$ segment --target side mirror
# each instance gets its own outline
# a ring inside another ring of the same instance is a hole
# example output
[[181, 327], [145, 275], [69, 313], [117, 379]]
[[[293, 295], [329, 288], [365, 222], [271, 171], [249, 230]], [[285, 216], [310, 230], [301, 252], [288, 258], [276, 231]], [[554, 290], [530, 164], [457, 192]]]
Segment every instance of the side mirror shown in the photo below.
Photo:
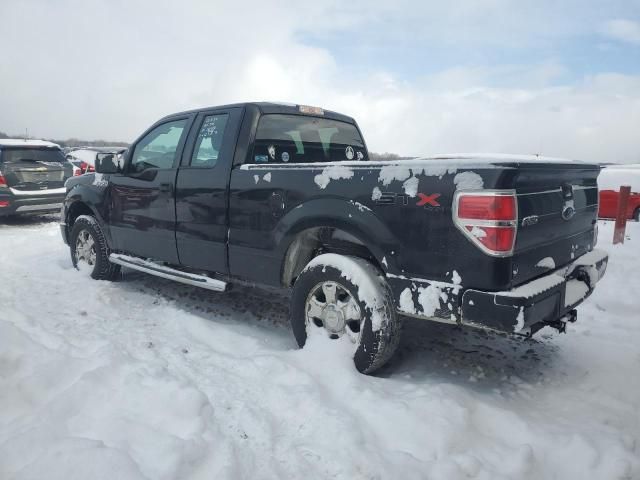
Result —
[[121, 154], [113, 153], [99, 153], [96, 155], [95, 166], [95, 172], [103, 174], [110, 174], [121, 173], [123, 170], [122, 166], [123, 164], [123, 157]]

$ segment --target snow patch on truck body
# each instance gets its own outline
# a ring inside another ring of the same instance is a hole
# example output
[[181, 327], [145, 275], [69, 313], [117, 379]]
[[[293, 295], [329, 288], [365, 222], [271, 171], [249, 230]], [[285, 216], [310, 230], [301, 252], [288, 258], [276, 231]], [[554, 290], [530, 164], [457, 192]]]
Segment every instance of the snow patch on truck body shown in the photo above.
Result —
[[403, 183], [403, 189], [406, 195], [410, 197], [416, 197], [418, 190], [419, 182], [418, 177], [412, 176]]
[[327, 187], [331, 180], [345, 179], [349, 179], [353, 177], [354, 173], [352, 169], [346, 166], [342, 165], [332, 165], [323, 169], [321, 174], [316, 175], [314, 178], [315, 183], [322, 189], [324, 189]]
[[430, 285], [426, 287], [420, 287], [418, 290], [419, 294], [418, 297], [418, 301], [422, 308], [422, 314], [428, 317], [432, 317], [435, 315], [436, 311], [440, 309], [441, 293], [442, 293], [438, 286], [434, 285]]
[[481, 176], [474, 172], [470, 171], [467, 171], [456, 174], [453, 181], [456, 186], [456, 190], [476, 190], [483, 189], [484, 185], [484, 182]]
[[[567, 279], [576, 269], [582, 268], [589, 278], [589, 283], [594, 286], [604, 274], [606, 267], [606, 262], [604, 262], [600, 270], [594, 268], [590, 268], [591, 264], [596, 263], [606, 256], [606, 252], [598, 249], [594, 249], [568, 265], [557, 270], [547, 275], [510, 290], [506, 291], [495, 292], [496, 295], [510, 297], [532, 298], [543, 293], [548, 290], [565, 282], [569, 283], [573, 281]], [[584, 282], [577, 280], [583, 284]]]
[[385, 186], [389, 185], [393, 181], [404, 181], [408, 179], [411, 175], [411, 170], [407, 167], [403, 167], [396, 165], [384, 165], [380, 170], [378, 180], [380, 182]]
[[370, 208], [363, 204], [359, 202], [352, 200], [350, 200], [350, 203], [354, 204], [361, 212], [365, 212], [367, 211], [372, 212], [372, 210]]
[[457, 323], [457, 310], [458, 302], [457, 297], [462, 288], [460, 277], [455, 270], [452, 275], [452, 283], [436, 281], [387, 273], [387, 278], [393, 283], [397, 281], [403, 283], [410, 282], [410, 286], [403, 289], [398, 302], [398, 311], [412, 316], [449, 323]]
[[242, 170], [287, 169], [321, 169], [333, 166], [342, 166], [354, 169], [381, 169], [380, 182], [387, 181], [386, 186], [394, 180], [403, 181], [413, 175], [421, 174], [441, 177], [447, 174], [455, 174], [459, 169], [474, 170], [498, 168], [502, 169], [506, 168], [511, 164], [519, 164], [558, 163], [588, 165], [584, 162], [575, 160], [543, 157], [527, 155], [492, 154], [449, 154], [429, 157], [422, 157], [404, 160], [386, 161], [335, 161], [319, 163], [280, 163], [258, 164], [244, 164], [238, 167]]
[[519, 312], [516, 318], [516, 324], [514, 328], [514, 332], [517, 332], [522, 331], [525, 325], [524, 312], [524, 308], [520, 306]]
[[107, 187], [109, 184], [108, 180], [104, 178], [104, 174], [98, 173], [97, 172], [93, 174], [94, 178], [92, 183], [94, 186], [101, 187]]
[[407, 286], [402, 292], [400, 296], [399, 307], [401, 311], [406, 313], [415, 314], [416, 310], [415, 305], [413, 301], [411, 289]]
[[554, 259], [551, 257], [546, 257], [542, 259], [536, 264], [536, 267], [552, 269], [554, 269], [556, 266]]
[[412, 160], [410, 164], [390, 164], [382, 166], [379, 172], [378, 181], [386, 187], [395, 181], [403, 182], [404, 188], [411, 188], [415, 185], [416, 190], [420, 175], [433, 176], [441, 177], [447, 174], [453, 174], [457, 172], [459, 166], [456, 161], [446, 164], [435, 162], [426, 162], [418, 160]]

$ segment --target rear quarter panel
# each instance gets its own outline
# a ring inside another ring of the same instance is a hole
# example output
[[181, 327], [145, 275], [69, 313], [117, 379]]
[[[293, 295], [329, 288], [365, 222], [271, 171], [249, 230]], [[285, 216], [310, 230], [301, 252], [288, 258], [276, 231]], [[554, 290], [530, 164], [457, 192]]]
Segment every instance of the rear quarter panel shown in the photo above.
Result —
[[510, 282], [511, 260], [486, 256], [454, 227], [451, 214], [453, 194], [458, 186], [480, 183], [485, 188], [496, 188], [500, 185], [512, 183], [513, 169], [488, 165], [465, 168], [458, 168], [436, 163], [432, 166], [387, 165], [373, 162], [342, 162], [338, 164], [266, 165], [246, 165], [233, 170], [231, 178], [229, 217], [230, 224], [229, 251], [231, 273], [275, 285], [279, 283], [284, 255], [296, 232], [312, 226], [337, 226], [351, 233], [367, 246], [387, 273], [398, 276], [422, 278], [449, 283], [459, 274], [465, 285], [502, 288]]

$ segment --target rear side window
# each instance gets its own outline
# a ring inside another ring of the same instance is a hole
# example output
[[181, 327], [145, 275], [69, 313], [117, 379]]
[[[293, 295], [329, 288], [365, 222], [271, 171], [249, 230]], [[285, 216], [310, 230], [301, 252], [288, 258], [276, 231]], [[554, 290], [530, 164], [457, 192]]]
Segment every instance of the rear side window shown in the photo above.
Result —
[[0, 154], [0, 161], [4, 163], [37, 162], [46, 162], [61, 163], [65, 162], [65, 158], [61, 150], [57, 148], [3, 148]]
[[294, 115], [269, 114], [261, 117], [258, 125], [254, 147], [252, 162], [257, 164], [276, 163], [308, 163], [355, 160], [367, 160], [367, 154], [361, 137], [355, 125], [339, 121], [324, 118]]
[[221, 149], [225, 130], [228, 118], [228, 114], [219, 114], [217, 115], [210, 115], [205, 117], [197, 137], [190, 165], [193, 167], [213, 167], [217, 164], [219, 153]]

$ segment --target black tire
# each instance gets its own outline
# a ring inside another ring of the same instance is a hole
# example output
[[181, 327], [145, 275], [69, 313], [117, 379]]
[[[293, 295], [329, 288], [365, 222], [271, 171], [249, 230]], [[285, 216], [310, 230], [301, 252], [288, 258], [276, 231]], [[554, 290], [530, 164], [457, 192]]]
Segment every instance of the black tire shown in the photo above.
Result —
[[635, 210], [633, 217], [636, 220], [634, 221], [640, 222], [640, 207]]
[[[112, 263], [108, 260], [110, 252], [103, 233], [98, 222], [94, 217], [86, 215], [81, 215], [75, 220], [69, 238], [70, 250], [73, 266], [79, 270], [79, 261], [87, 263], [92, 278], [102, 280], [114, 280], [119, 276], [120, 270], [120, 266]], [[79, 236], [88, 234], [93, 240], [93, 251], [96, 255], [92, 265], [80, 258], [76, 250]]]
[[[325, 254], [314, 258], [300, 274], [294, 283], [290, 309], [290, 322], [298, 345], [303, 348], [307, 339], [307, 328], [314, 328], [307, 319], [307, 301], [316, 287], [324, 282], [334, 282], [347, 291], [359, 306], [361, 315], [358, 340], [355, 341], [354, 364], [358, 371], [367, 374], [372, 373], [384, 365], [392, 356], [398, 347], [402, 326], [401, 318], [397, 315], [391, 290], [383, 276], [372, 264], [360, 258], [330, 254]], [[368, 286], [369, 296], [366, 302], [360, 294], [360, 289], [365, 282]], [[360, 285], [354, 284], [350, 277], [355, 276], [352, 272], [357, 272], [357, 281]], [[374, 320], [379, 324], [379, 329], [373, 330]], [[328, 334], [327, 341], [332, 341]], [[374, 309], [377, 314], [374, 318]], [[371, 297], [374, 301], [372, 306]]]

